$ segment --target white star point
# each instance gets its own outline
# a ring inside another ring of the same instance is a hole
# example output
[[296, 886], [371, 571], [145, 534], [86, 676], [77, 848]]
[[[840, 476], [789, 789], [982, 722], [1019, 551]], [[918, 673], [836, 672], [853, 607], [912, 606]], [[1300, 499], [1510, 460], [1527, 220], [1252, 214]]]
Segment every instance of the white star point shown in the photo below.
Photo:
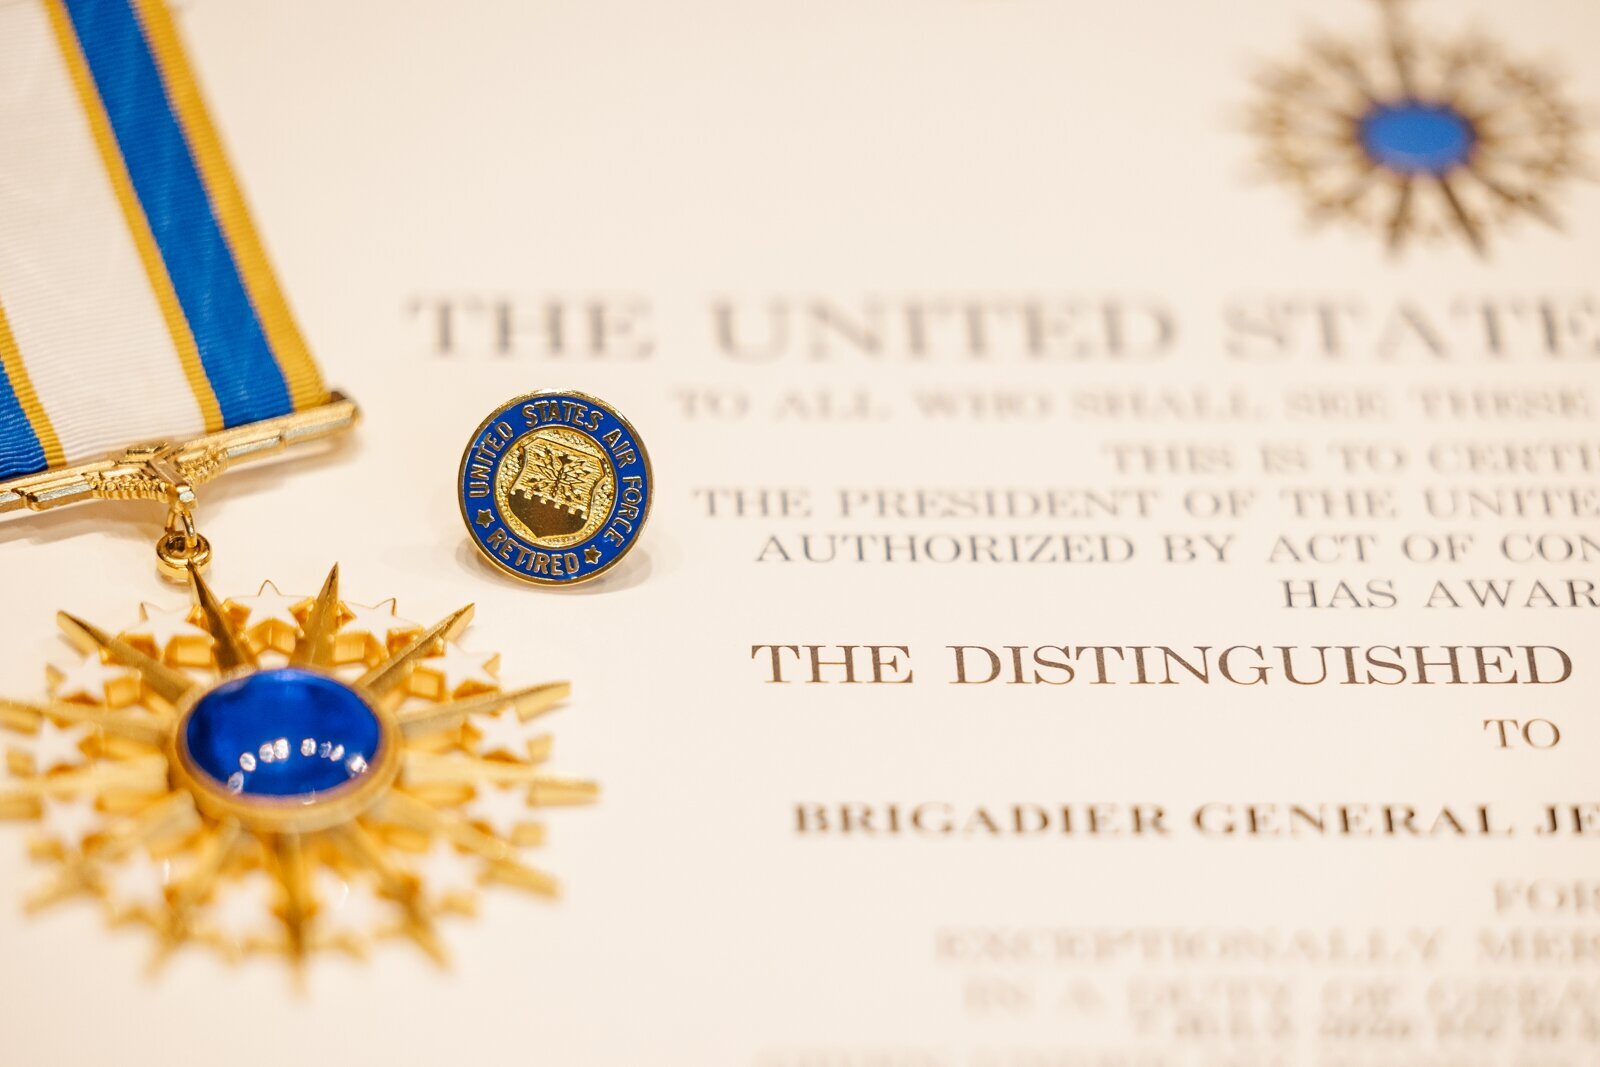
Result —
[[319, 903], [318, 919], [334, 932], [366, 937], [375, 934], [388, 919], [384, 905], [367, 884], [354, 878], [347, 879], [326, 867], [318, 867], [312, 877], [312, 893]]
[[444, 839], [436, 838], [428, 852], [418, 859], [417, 869], [426, 892], [436, 901], [451, 897], [470, 896], [476, 894], [481, 885], [479, 877], [482, 870], [482, 861], [476, 857], [459, 851]]
[[128, 668], [106, 663], [96, 651], [84, 655], [75, 663], [65, 667], [54, 666], [56, 676], [51, 694], [60, 701], [81, 698], [103, 704], [108, 703], [108, 688], [131, 677], [132, 673]]
[[35, 772], [42, 773], [60, 765], [76, 763], [84, 758], [80, 745], [88, 734], [87, 728], [77, 725], [59, 726], [47, 716], [40, 720], [38, 733], [33, 737], [31, 750]]
[[124, 632], [124, 636], [149, 638], [159, 651], [164, 651], [172, 641], [179, 639], [210, 641], [210, 634], [189, 620], [190, 608], [163, 609], [149, 603], [143, 603], [140, 608], [141, 620]]
[[170, 860], [155, 860], [140, 852], [101, 870], [102, 884], [113, 908], [119, 911], [134, 910], [157, 911], [166, 904], [165, 889], [172, 879], [172, 865]]
[[393, 633], [420, 630], [421, 626], [396, 614], [396, 600], [392, 598], [373, 605], [365, 605], [345, 601], [344, 606], [350, 616], [340, 632], [365, 633], [371, 636], [380, 644], [386, 644]]
[[207, 910], [207, 919], [214, 933], [235, 948], [245, 948], [262, 936], [271, 934], [276, 923], [273, 912], [278, 896], [278, 887], [266, 873], [260, 870], [252, 870], [236, 880], [220, 882], [216, 887], [214, 899]]
[[520, 759], [527, 759], [528, 725], [522, 721], [514, 709], [507, 707], [495, 714], [474, 716], [469, 720], [479, 737], [478, 751], [483, 754], [502, 752]]
[[308, 601], [306, 596], [290, 596], [282, 594], [272, 581], [264, 581], [255, 596], [234, 598], [231, 602], [246, 613], [245, 625], [249, 630], [268, 623], [280, 623], [297, 630], [301, 623], [292, 609]]
[[478, 786], [475, 795], [465, 808], [465, 814], [470, 819], [485, 824], [499, 837], [509, 840], [513, 838], [518, 828], [531, 820], [532, 813], [525, 788], [516, 787], [506, 788], [497, 788], [485, 784]]
[[446, 642], [442, 656], [420, 660], [417, 669], [428, 671], [440, 677], [443, 697], [448, 698], [468, 687], [478, 690], [490, 690], [498, 688], [498, 679], [494, 676], [492, 668], [498, 658], [498, 653], [478, 654], [470, 652], [453, 642]]
[[96, 806], [94, 798], [86, 796], [68, 798], [52, 798], [44, 803], [40, 826], [44, 835], [67, 848], [75, 850], [80, 848], [84, 838], [99, 829], [104, 817]]

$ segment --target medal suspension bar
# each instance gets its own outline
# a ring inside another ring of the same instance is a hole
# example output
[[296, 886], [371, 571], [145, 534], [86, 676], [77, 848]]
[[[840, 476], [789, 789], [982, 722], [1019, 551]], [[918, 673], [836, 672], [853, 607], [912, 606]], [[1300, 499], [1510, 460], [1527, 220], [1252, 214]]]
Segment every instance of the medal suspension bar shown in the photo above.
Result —
[[310, 409], [229, 429], [184, 442], [157, 441], [135, 444], [95, 461], [0, 482], [0, 515], [24, 511], [41, 512], [93, 500], [151, 500], [168, 505], [166, 530], [155, 546], [162, 574], [181, 581], [189, 567], [202, 568], [210, 561], [210, 543], [196, 532], [193, 516], [195, 489], [236, 464], [273, 456], [294, 445], [327, 438], [353, 427], [360, 415], [355, 402], [334, 391], [326, 403]]

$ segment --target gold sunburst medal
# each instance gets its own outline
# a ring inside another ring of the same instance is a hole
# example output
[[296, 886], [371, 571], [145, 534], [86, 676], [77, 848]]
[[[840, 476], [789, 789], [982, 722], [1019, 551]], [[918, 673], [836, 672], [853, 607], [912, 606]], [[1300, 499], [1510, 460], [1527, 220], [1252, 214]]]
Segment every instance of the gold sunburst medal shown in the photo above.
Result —
[[31, 851], [51, 872], [29, 901], [36, 907], [87, 894], [115, 921], [152, 927], [161, 957], [187, 943], [207, 944], [230, 956], [277, 951], [299, 962], [320, 948], [362, 954], [379, 938], [405, 937], [439, 960], [446, 954], [435, 925], [442, 914], [474, 910], [479, 893], [493, 884], [551, 896], [556, 882], [525, 859], [543, 837], [536, 809], [592, 801], [595, 785], [546, 774], [551, 738], [531, 732], [531, 720], [559, 706], [570, 694], [566, 681], [502, 690], [495, 672], [498, 656], [470, 654], [457, 641], [472, 617], [470, 605], [425, 628], [398, 617], [391, 600], [372, 606], [341, 600], [337, 566], [314, 597], [283, 595], [269, 582], [255, 595], [221, 601], [191, 566], [192, 605], [168, 611], [145, 604], [137, 623], [115, 632], [63, 612], [58, 621], [80, 658], [51, 672], [53, 699], [45, 702], [0, 701], [11, 784], [0, 790], [0, 813], [31, 824]]

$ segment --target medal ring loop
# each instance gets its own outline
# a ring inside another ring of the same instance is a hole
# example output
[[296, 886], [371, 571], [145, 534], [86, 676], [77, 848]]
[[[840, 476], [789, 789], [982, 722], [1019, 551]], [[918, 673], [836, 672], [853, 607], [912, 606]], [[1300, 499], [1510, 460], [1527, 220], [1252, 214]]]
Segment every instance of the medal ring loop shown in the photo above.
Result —
[[189, 569], [204, 570], [211, 562], [212, 552], [209, 540], [197, 532], [191, 509], [176, 503], [169, 511], [165, 531], [156, 544], [158, 568], [163, 577], [176, 582], [186, 582]]

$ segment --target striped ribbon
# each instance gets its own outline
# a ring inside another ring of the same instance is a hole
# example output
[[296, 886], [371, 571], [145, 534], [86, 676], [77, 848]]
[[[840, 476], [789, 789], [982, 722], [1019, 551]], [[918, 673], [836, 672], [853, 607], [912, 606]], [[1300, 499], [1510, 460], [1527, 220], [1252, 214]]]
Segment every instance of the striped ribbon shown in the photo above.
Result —
[[0, 334], [0, 480], [82, 461], [141, 440], [189, 438], [325, 403], [326, 390], [271, 271], [162, 0], [25, 0], [0, 6]]

